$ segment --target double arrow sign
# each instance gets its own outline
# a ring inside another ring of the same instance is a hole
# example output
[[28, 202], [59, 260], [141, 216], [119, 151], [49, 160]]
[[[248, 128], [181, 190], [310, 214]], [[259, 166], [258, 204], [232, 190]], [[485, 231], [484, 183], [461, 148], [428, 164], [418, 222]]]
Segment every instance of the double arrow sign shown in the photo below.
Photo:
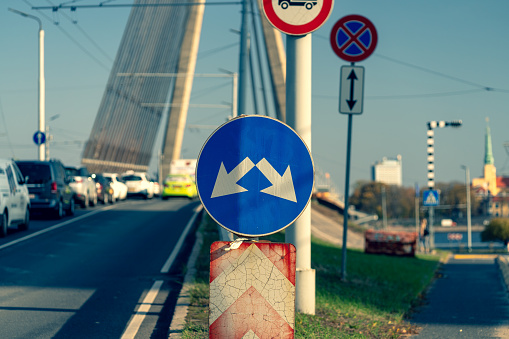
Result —
[[345, 114], [362, 114], [363, 108], [363, 96], [364, 68], [357, 66], [341, 66], [340, 97], [340, 103], [339, 112]]
[[222, 161], [214, 186], [211, 197], [212, 198], [220, 197], [248, 191], [244, 188], [236, 183], [256, 166], [264, 176], [269, 180], [272, 185], [260, 191], [261, 192], [280, 198], [294, 202], [297, 202], [294, 186], [291, 173], [290, 167], [289, 165], [282, 176], [281, 176], [265, 158], [259, 161], [256, 165], [247, 157], [228, 174]]

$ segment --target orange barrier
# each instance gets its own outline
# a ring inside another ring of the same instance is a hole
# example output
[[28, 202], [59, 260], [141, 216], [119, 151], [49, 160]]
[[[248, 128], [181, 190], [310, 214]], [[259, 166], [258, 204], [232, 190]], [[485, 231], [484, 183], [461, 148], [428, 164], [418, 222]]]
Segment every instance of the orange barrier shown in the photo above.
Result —
[[415, 256], [418, 237], [416, 232], [407, 232], [385, 231], [367, 230], [365, 233], [365, 253], [380, 254], [403, 256]]

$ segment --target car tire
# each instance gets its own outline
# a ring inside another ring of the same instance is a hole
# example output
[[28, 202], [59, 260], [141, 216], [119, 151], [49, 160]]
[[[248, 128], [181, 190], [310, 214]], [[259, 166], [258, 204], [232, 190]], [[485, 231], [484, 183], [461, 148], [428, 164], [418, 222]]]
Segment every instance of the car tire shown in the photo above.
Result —
[[0, 238], [3, 238], [7, 236], [7, 232], [8, 224], [7, 226], [8, 221], [7, 218], [7, 214], [4, 212], [1, 217], [0, 232]]
[[64, 215], [64, 207], [61, 201], [58, 201], [56, 210], [53, 211], [54, 217], [56, 219], [62, 219], [62, 218]]
[[28, 207], [27, 206], [25, 213], [25, 217], [23, 223], [22, 223], [18, 225], [18, 230], [23, 231], [24, 231], [28, 230], [30, 221], [30, 212]]
[[105, 204], [105, 205], [109, 203], [109, 199], [108, 195], [104, 195], [103, 204]]
[[72, 199], [71, 197], [70, 202], [68, 209], [66, 211], [66, 215], [71, 216], [73, 216], [75, 213], [75, 202], [73, 197]]
[[81, 207], [85, 209], [89, 207], [89, 199], [88, 194], [81, 203]]

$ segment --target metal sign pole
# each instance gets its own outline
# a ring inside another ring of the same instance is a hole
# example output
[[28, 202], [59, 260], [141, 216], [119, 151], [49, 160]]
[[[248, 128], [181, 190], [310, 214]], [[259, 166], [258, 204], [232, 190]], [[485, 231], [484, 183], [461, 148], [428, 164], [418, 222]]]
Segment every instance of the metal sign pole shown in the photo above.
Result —
[[345, 281], [346, 277], [346, 267], [347, 245], [348, 216], [349, 202], [349, 193], [350, 171], [351, 145], [352, 123], [352, 114], [348, 114], [348, 121], [347, 144], [346, 167], [345, 181], [344, 208], [343, 216], [344, 214], [343, 236], [342, 255], [341, 276], [341, 280]]
[[[331, 31], [330, 38], [331, 46], [336, 55], [342, 59], [351, 63], [351, 66], [342, 66], [340, 74], [340, 96], [339, 113], [348, 114], [347, 153], [345, 183], [343, 239], [342, 250], [341, 281], [346, 279], [346, 265], [349, 198], [351, 145], [352, 123], [352, 114], [362, 114], [363, 110], [363, 93], [364, 71], [364, 67], [355, 67], [355, 62], [362, 61], [372, 54], [377, 45], [378, 37], [375, 27], [371, 21], [364, 17], [357, 15], [349, 15], [342, 18], [335, 23]], [[363, 35], [363, 39], [359, 40], [358, 35]]]

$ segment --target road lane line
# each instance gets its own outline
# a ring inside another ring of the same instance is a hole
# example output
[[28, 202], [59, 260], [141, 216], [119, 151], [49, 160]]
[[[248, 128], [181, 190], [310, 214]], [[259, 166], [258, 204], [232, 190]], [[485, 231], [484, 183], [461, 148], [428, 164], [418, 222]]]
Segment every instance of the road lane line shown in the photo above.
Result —
[[189, 221], [179, 239], [174, 249], [169, 257], [161, 269], [160, 273], [168, 273], [181, 248], [186, 237], [193, 225], [196, 219], [203, 207], [201, 204], [194, 209], [194, 214]]
[[[163, 282], [162, 280], [156, 280], [147, 294], [142, 304], [138, 309], [127, 325], [126, 329], [120, 339], [130, 339], [135, 338], [140, 328], [154, 301], [158, 294]], [[188, 233], [192, 227], [203, 206], [201, 204], [194, 209], [194, 214], [189, 221], [179, 239], [174, 249], [160, 271], [160, 273], [168, 273], [170, 268], [179, 252]]]
[[162, 286], [163, 282], [162, 280], [156, 280], [142, 302], [137, 311], [130, 321], [127, 328], [120, 339], [131, 339], [135, 337], [142, 323], [149, 311]]
[[117, 206], [109, 206], [103, 208], [99, 210], [95, 210], [89, 213], [80, 216], [52, 226], [15, 240], [0, 246], [0, 250], [1, 250], [19, 243], [30, 239], [43, 234], [49, 232], [67, 225], [74, 222], [96, 214], [101, 212], [115, 208]]

